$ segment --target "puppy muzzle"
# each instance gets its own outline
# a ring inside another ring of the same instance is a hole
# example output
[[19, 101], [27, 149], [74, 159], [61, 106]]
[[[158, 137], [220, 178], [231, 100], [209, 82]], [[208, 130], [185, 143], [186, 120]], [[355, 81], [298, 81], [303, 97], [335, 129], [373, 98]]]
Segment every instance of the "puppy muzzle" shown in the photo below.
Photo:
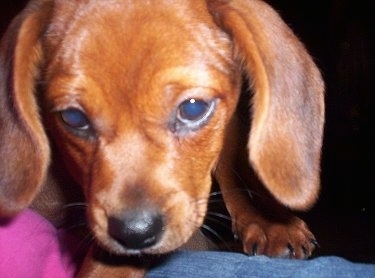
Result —
[[141, 250], [153, 246], [158, 243], [164, 231], [164, 223], [163, 216], [159, 213], [151, 209], [141, 209], [128, 212], [121, 215], [116, 215], [108, 217], [108, 234], [121, 245], [126, 249], [135, 250]]

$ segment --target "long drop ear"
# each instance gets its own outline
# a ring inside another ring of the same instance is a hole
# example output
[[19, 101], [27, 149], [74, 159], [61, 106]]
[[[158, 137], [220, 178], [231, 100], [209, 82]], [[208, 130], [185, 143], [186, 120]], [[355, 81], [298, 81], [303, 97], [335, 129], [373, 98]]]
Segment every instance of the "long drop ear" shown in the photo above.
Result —
[[302, 44], [274, 10], [262, 1], [254, 0], [207, 0], [209, 9], [217, 25], [231, 36], [235, 50], [235, 59], [241, 62], [244, 70], [249, 78], [253, 90], [251, 130], [248, 143], [250, 161], [261, 180], [271, 193], [284, 205], [297, 209], [305, 209], [311, 206], [318, 196], [320, 184], [320, 161], [324, 120], [324, 85], [320, 74], [316, 66]]
[[42, 58], [40, 38], [45, 26], [52, 1], [32, 1], [13, 21], [6, 32], [0, 43], [0, 217], [13, 215], [30, 204], [40, 188], [44, 180], [49, 162], [49, 156], [50, 152], [47, 138], [40, 120], [37, 101], [35, 94], [36, 80], [39, 73], [39, 68]]

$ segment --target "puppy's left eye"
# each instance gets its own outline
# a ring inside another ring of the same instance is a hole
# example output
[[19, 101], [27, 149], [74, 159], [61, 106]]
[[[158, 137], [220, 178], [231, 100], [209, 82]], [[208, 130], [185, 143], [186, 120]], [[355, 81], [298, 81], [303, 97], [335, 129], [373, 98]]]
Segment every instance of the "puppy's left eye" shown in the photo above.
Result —
[[175, 120], [172, 127], [173, 131], [178, 132], [186, 132], [196, 130], [203, 126], [203, 125], [207, 123], [210, 117], [213, 113], [215, 108], [216, 101], [214, 100], [204, 101], [206, 100], [191, 98], [184, 101], [178, 106]]
[[182, 121], [195, 121], [199, 120], [205, 116], [210, 107], [210, 103], [192, 98], [183, 102], [179, 107], [178, 114], [179, 119]]

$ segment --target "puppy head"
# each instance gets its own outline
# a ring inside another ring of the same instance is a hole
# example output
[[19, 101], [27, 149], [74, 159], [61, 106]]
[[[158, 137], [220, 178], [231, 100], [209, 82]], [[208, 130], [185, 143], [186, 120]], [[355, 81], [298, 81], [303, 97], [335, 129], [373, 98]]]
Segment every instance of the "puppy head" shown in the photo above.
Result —
[[111, 6], [105, 1], [95, 1], [85, 4], [56, 1], [53, 16], [42, 38], [45, 74], [42, 79], [45, 86], [42, 91], [43, 116], [48, 130], [76, 181], [82, 186], [88, 203], [88, 217], [91, 228], [98, 240], [109, 249], [118, 253], [158, 253], [172, 250], [184, 243], [202, 223], [205, 214], [211, 182], [211, 172], [221, 150], [225, 128], [235, 108], [240, 88], [239, 68], [232, 60], [232, 46], [228, 35], [217, 27], [203, 2], [181, 4], [156, 3], [114, 1]]
[[[112, 1], [54, 1], [52, 8], [46, 0], [32, 3], [12, 30], [18, 37], [4, 40], [5, 47], [18, 55], [1, 66], [2, 78], [13, 83], [1, 87], [1, 95], [10, 94], [13, 105], [1, 98], [1, 106], [6, 107], [3, 118], [11, 123], [0, 127], [2, 131], [24, 139], [34, 152], [28, 147], [12, 150], [20, 157], [31, 157], [36, 171], [32, 173], [24, 162], [11, 169], [30, 183], [31, 194], [22, 182], [3, 170], [10, 183], [2, 185], [1, 194], [20, 207], [26, 205], [7, 192], [12, 190], [20, 196], [33, 196], [43, 180], [48, 162], [48, 145], [39, 116], [37, 103], [41, 103], [41, 115], [51, 138], [57, 146], [71, 174], [82, 187], [86, 197], [89, 223], [99, 242], [115, 253], [157, 253], [170, 251], [183, 244], [203, 221], [211, 182], [211, 174], [222, 147], [225, 130], [236, 106], [241, 86], [241, 70], [245, 71], [254, 83], [253, 117], [250, 138], [250, 159], [262, 180], [281, 202], [294, 207], [307, 206], [316, 195], [322, 120], [322, 102], [320, 78], [314, 65], [302, 47], [274, 12], [261, 1], [184, 1]], [[269, 30], [269, 22], [277, 22], [276, 30]], [[42, 86], [41, 91], [35, 92], [37, 79]], [[32, 49], [36, 55], [31, 59], [25, 59]], [[5, 142], [12, 147], [13, 141], [10, 136]], [[277, 40], [271, 35], [278, 31]], [[279, 44], [291, 45], [284, 49]], [[33, 32], [24, 32], [34, 26]], [[308, 117], [303, 112], [304, 108], [308, 110]]]

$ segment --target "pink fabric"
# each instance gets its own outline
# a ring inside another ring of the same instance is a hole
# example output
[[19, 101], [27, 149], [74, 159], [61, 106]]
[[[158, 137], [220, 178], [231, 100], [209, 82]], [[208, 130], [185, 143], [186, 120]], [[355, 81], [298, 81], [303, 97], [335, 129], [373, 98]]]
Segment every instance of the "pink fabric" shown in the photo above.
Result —
[[65, 251], [67, 248], [61, 239], [60, 234], [48, 221], [36, 213], [30, 210], [26, 210], [11, 220], [0, 219], [0, 278], [22, 278], [26, 277], [31, 278], [41, 278], [45, 277], [64, 278], [73, 277], [76, 270], [76, 266], [72, 261], [69, 253]]

